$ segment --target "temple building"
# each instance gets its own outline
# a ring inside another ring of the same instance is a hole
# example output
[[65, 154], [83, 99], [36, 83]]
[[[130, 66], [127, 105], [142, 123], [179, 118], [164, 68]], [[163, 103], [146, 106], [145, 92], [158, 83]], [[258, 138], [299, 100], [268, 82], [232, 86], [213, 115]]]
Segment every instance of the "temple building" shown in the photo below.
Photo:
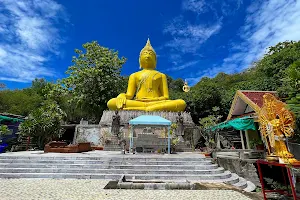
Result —
[[[258, 113], [263, 104], [263, 96], [268, 93], [273, 95], [277, 95], [275, 91], [258, 91], [242, 90], [238, 90], [235, 95], [233, 99], [231, 107], [226, 121], [221, 123], [216, 126], [212, 128], [213, 130], [226, 128], [229, 129], [233, 129], [239, 131], [240, 137], [241, 149], [257, 149], [259, 150], [263, 148], [259, 131], [258, 117]], [[232, 141], [235, 142], [240, 142], [238, 141]]]
[[[261, 141], [260, 134], [258, 130], [259, 126], [258, 122], [257, 117], [259, 109], [263, 106], [263, 96], [268, 93], [273, 95], [277, 95], [275, 91], [260, 91], [242, 90], [238, 90], [235, 95], [226, 121], [235, 121], [240, 120], [245, 127], [244, 129], [240, 130], [240, 134], [241, 138], [242, 146], [243, 149], [249, 149], [259, 147], [257, 148], [261, 149], [263, 145], [259, 142]], [[249, 124], [249, 126], [245, 125]], [[254, 127], [252, 125], [253, 123]]]

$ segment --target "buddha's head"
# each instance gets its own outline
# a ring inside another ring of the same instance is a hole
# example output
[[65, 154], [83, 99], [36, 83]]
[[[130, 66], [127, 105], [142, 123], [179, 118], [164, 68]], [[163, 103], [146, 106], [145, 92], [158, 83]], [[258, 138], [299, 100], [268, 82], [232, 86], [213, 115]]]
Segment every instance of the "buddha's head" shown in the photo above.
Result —
[[139, 60], [140, 68], [147, 69], [155, 69], [156, 67], [156, 54], [152, 46], [151, 46], [149, 38], [148, 38], [147, 42], [144, 48], [141, 50]]

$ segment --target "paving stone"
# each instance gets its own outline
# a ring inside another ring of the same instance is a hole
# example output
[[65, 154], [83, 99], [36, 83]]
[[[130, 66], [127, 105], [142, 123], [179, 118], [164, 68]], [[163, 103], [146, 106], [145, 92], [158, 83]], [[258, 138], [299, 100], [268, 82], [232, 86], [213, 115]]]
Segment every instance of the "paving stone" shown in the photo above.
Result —
[[250, 198], [236, 191], [226, 190], [152, 190], [103, 190], [104, 187], [109, 181], [97, 180], [70, 180], [40, 179], [36, 180], [30, 179], [0, 179], [0, 188], [1, 200], [54, 200], [67, 199], [78, 200], [85, 199], [117, 200], [150, 200], [154, 199], [165, 200], [199, 199], [220, 200], [249, 200]]

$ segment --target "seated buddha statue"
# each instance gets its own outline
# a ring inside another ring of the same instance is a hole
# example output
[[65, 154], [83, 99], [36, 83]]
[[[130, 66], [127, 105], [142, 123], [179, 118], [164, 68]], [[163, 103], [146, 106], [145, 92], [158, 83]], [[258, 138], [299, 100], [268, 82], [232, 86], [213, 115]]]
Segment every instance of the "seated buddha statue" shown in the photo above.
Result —
[[185, 101], [181, 99], [173, 100], [169, 100], [169, 95], [166, 75], [160, 72], [155, 70], [157, 61], [155, 50], [153, 48], [150, 43], [149, 38], [144, 48], [141, 50], [139, 59], [140, 67], [143, 70], [137, 72], [130, 75], [128, 83], [127, 92], [119, 94], [116, 98], [109, 100], [107, 104], [108, 108], [112, 110], [130, 110], [153, 111], [173, 111], [175, 112], [184, 111], [186, 105]]

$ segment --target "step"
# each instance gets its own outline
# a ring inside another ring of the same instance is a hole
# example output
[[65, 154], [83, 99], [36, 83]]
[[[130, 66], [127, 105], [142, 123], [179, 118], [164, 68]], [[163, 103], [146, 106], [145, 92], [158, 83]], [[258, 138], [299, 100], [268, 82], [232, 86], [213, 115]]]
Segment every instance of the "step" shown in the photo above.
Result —
[[256, 190], [256, 188], [255, 184], [251, 183], [253, 182], [247, 181], [247, 187], [243, 190], [247, 192], [252, 192]]
[[205, 161], [211, 160], [213, 159], [202, 157], [197, 158], [183, 157], [129, 157], [125, 156], [121, 157], [76, 157], [69, 156], [71, 157], [48, 156], [39, 157], [31, 156], [33, 157], [11, 156], [0, 156], [0, 162], [3, 160], [60, 160], [67, 160], [71, 161], [76, 160], [82, 160], [111, 161], [125, 161], [123, 160], [130, 161], [179, 161], [194, 161], [192, 162]]
[[232, 185], [241, 189], [245, 189], [247, 186], [247, 182], [244, 178], [240, 177], [239, 178], [239, 182], [238, 182], [234, 184], [232, 184]]
[[[120, 174], [99, 174], [69, 173], [0, 173], [0, 177], [3, 178], [52, 178], [65, 179], [63, 178], [70, 179], [111, 179], [116, 180], [121, 178], [123, 176]], [[125, 175], [130, 179], [155, 180], [153, 179], [166, 180], [197, 180], [201, 181], [212, 180], [217, 180], [221, 182], [222, 182], [222, 179], [230, 178], [232, 174], [228, 173], [224, 172], [224, 173], [219, 174], [215, 174], [193, 175], [182, 175], [174, 174], [176, 175], [170, 174], [129, 174]]]
[[230, 177], [225, 180], [224, 179], [224, 183], [230, 184], [231, 185], [235, 184], [239, 182], [239, 178], [240, 178], [237, 174], [233, 173], [232, 173], [229, 171], [224, 171], [230, 173], [231, 173], [231, 177]]
[[225, 173], [215, 174], [206, 174], [190, 175], [172, 174], [136, 174], [132, 175], [130, 174], [126, 174], [126, 177], [128, 177], [128, 179], [148, 180], [207, 180], [224, 179], [229, 178], [231, 177], [231, 173], [223, 172]]
[[107, 161], [101, 160], [47, 160], [40, 160], [20, 159], [2, 159], [1, 161], [0, 159], [0, 163], [23, 163], [21, 164], [28, 163], [38, 163], [53, 164], [57, 163], [58, 164], [105, 164], [115, 165], [122, 164], [130, 164], [134, 165], [139, 164], [139, 165], [143, 164], [154, 165], [207, 165], [212, 164], [210, 160], [198, 161], [148, 161], [142, 160], [128, 161], [126, 160], [114, 161], [105, 160]]
[[97, 169], [105, 169], [109, 168], [118, 169], [166, 169], [171, 169], [192, 170], [199, 170], [210, 169], [214, 169], [218, 168], [218, 164], [202, 165], [119, 165], [99, 164], [88, 164], [90, 165], [82, 164], [51, 164], [31, 163], [0, 163], [0, 168], [69, 168], [90, 169], [88, 168]]
[[[221, 179], [217, 179], [205, 180], [205, 183], [224, 183], [232, 185], [238, 183], [239, 181], [239, 176], [235, 174], [231, 174], [231, 172], [229, 171], [225, 171], [224, 174], [230, 174], [230, 176], [226, 178]], [[193, 181], [195, 180], [191, 181], [193, 183], [198, 182], [202, 183], [200, 182], [204, 182], [202, 180], [198, 181]]]
[[0, 173], [74, 173], [95, 174], [140, 174], [138, 175], [145, 174], [168, 174], [173, 175], [171, 174], [182, 175], [203, 175], [210, 174], [215, 175], [224, 173], [225, 170], [220, 167], [216, 169], [204, 170], [195, 170], [167, 169], [156, 170], [140, 169], [84, 169], [62, 168], [0, 168]]

